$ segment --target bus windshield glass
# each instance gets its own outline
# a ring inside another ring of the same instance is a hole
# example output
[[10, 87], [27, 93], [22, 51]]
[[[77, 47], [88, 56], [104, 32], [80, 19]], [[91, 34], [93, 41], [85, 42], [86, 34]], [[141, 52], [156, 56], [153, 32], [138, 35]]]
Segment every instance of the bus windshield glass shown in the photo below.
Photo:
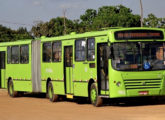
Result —
[[165, 68], [165, 43], [163, 42], [133, 42], [131, 43], [114, 43], [113, 46], [113, 52], [112, 65], [114, 69], [122, 71], [139, 71], [156, 70], [164, 70]]

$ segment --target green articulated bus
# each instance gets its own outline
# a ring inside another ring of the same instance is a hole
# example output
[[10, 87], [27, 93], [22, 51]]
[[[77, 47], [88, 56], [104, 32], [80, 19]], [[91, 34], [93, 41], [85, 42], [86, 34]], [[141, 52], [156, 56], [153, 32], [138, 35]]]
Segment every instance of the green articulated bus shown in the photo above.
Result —
[[165, 95], [165, 46], [164, 29], [154, 28], [109, 28], [108, 30], [88, 32], [80, 34], [72, 33], [68, 35], [56, 37], [42, 37], [38, 39], [28, 40], [24, 40], [13, 42], [0, 43], [0, 88], [7, 88], [10, 96], [14, 97], [23, 92], [46, 93], [51, 102], [57, 101], [59, 96], [65, 96], [71, 99], [75, 97], [88, 97], [94, 106], [101, 106], [103, 98], [116, 98], [148, 96], [161, 96]]

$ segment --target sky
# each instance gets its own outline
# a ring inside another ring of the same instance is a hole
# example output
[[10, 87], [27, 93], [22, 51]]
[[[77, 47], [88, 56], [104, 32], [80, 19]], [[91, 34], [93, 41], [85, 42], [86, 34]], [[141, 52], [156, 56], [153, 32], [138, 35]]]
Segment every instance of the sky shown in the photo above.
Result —
[[[25, 27], [29, 30], [30, 30], [32, 26], [36, 24], [39, 21], [44, 21], [44, 22], [48, 21], [52, 18], [58, 17], [59, 16], [63, 17], [63, 11], [65, 8], [66, 12], [66, 17], [73, 20], [74, 19], [79, 19], [80, 15], [84, 14], [87, 9], [91, 8], [96, 10], [100, 7], [105, 6], [114, 6], [122, 4], [123, 5], [131, 9], [134, 15], [135, 14], [140, 14], [140, 0], [0, 0], [0, 23], [1, 25], [9, 27], [13, 29], [17, 29], [20, 27]], [[158, 17], [165, 17], [165, 0], [142, 0], [144, 12], [144, 17], [147, 17], [148, 14], [152, 13]]]

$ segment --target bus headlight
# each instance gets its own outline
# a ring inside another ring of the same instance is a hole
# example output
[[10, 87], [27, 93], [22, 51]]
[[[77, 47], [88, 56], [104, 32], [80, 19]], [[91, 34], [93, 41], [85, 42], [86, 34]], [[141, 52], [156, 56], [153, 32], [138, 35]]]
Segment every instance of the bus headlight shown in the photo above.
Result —
[[119, 88], [121, 86], [121, 82], [117, 82], [116, 84]]

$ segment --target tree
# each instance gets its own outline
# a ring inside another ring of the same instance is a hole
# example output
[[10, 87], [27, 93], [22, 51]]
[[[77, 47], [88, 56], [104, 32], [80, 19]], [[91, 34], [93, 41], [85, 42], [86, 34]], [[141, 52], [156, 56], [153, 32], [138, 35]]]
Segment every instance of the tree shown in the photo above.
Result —
[[85, 13], [85, 14], [80, 16], [81, 23], [80, 23], [82, 28], [82, 26], [86, 28], [85, 29], [86, 31], [90, 31], [93, 24], [94, 20], [95, 19], [97, 15], [97, 11], [93, 9], [87, 9]]
[[111, 27], [139, 27], [140, 25], [140, 17], [141, 16], [132, 14], [132, 10], [129, 8], [125, 7], [121, 5], [117, 6], [104, 6], [99, 8], [98, 11], [91, 9], [86, 10], [85, 14], [80, 16], [81, 22], [82, 23], [84, 28], [85, 28], [84, 31], [94, 30], [98, 30], [102, 28]]
[[149, 14], [147, 18], [144, 18], [144, 26], [149, 27], [160, 27], [165, 28], [165, 18], [157, 18], [154, 14], [150, 13], [152, 14]]
[[[94, 31], [99, 30], [102, 28], [109, 27], [139, 27], [140, 25], [140, 17], [141, 16], [132, 14], [132, 10], [129, 8], [128, 8], [121, 5], [117, 6], [105, 6], [101, 7], [97, 10], [91, 9], [87, 9], [83, 15], [80, 15], [80, 19], [74, 20], [70, 20], [66, 18], [65, 17], [66, 24], [65, 22], [66, 28], [66, 33], [68, 34], [73, 31], [79, 33], [90, 31]], [[53, 18], [49, 21], [44, 23], [45, 22], [40, 22], [33, 26], [31, 30], [32, 34], [36, 37], [47, 36], [47, 37], [54, 36], [58, 36], [63, 35], [64, 31], [64, 18], [62, 17], [56, 17], [58, 18]]]
[[150, 27], [158, 27], [159, 25], [159, 20], [154, 14], [150, 14], [149, 13], [148, 18], [144, 18], [144, 20], [145, 26]]
[[[32, 27], [31, 31], [34, 36], [36, 37], [47, 36], [47, 37], [56, 36], [63, 35], [64, 31], [64, 18], [60, 17], [56, 17], [58, 18], [53, 18], [48, 22], [41, 22]], [[69, 33], [73, 31], [74, 29], [74, 25], [73, 21], [70, 20], [66, 18], [65, 17], [66, 21], [65, 19], [66, 23], [66, 33]]]
[[26, 28], [22, 28], [22, 27], [17, 30], [13, 30], [9, 28], [5, 27], [1, 25], [0, 26], [0, 42], [17, 41], [15, 40], [33, 39], [32, 38], [32, 37], [29, 32], [28, 32]]

